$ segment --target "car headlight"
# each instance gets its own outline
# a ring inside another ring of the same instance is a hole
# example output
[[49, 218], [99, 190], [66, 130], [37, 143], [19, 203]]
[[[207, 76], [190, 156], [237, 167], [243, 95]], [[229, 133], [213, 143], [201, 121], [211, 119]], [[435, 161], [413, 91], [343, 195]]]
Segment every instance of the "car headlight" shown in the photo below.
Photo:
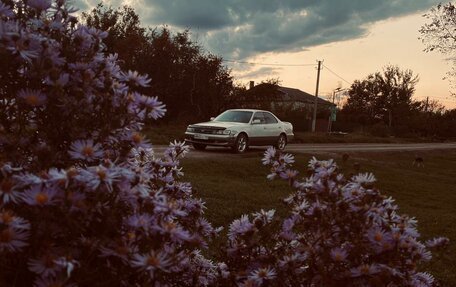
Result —
[[185, 131], [190, 132], [194, 132], [195, 130], [195, 129], [191, 127], [187, 127], [187, 130]]
[[221, 135], [229, 135], [233, 132], [230, 130], [227, 129], [223, 130], [218, 130], [214, 131], [214, 134]]

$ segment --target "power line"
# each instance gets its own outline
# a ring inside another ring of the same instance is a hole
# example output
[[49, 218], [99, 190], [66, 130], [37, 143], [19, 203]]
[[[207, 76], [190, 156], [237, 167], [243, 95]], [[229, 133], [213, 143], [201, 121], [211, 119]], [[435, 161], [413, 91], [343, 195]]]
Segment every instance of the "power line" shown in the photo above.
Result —
[[316, 66], [316, 64], [285, 64], [267, 63], [251, 62], [241, 61], [231, 60], [227, 59], [223, 59], [224, 62], [228, 62], [242, 64], [256, 65], [273, 66], [290, 66], [294, 67], [311, 66]]
[[323, 64], [324, 67], [330, 72], [337, 77], [344, 81], [348, 84], [350, 85], [353, 83], [351, 83], [346, 80], [330, 69], [330, 68]]

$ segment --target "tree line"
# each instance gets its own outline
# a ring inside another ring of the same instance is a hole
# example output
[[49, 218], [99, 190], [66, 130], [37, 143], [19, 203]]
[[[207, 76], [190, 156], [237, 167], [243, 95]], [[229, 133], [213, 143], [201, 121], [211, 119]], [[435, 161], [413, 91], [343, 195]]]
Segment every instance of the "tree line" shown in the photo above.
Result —
[[[82, 20], [86, 25], [109, 32], [104, 42], [107, 53], [118, 54], [122, 68], [150, 75], [152, 81], [149, 87], [143, 88], [144, 93], [158, 96], [166, 105], [168, 111], [164, 121], [188, 122], [207, 119], [229, 108], [242, 106], [242, 102], [250, 102], [257, 93], [249, 93], [245, 87], [235, 84], [230, 69], [225, 66], [222, 58], [207, 51], [197, 42], [191, 39], [190, 29], [174, 33], [167, 27], [144, 28], [133, 8], [126, 6], [115, 9], [100, 4], [92, 10], [82, 14]], [[412, 98], [419, 79], [411, 70], [403, 70], [396, 65], [386, 66], [383, 71], [370, 74], [364, 79], [354, 81], [348, 92], [348, 99], [340, 113], [335, 127], [347, 131], [363, 130], [379, 135], [403, 135], [449, 137], [456, 135], [456, 111], [446, 109], [430, 95], [428, 99], [419, 101]], [[455, 40], [438, 34], [438, 27], [443, 25], [442, 21], [453, 18], [454, 9], [449, 5], [435, 7], [426, 17], [434, 21], [421, 29], [423, 42], [428, 45], [425, 51], [439, 50], [448, 54], [452, 49], [444, 49], [446, 41]], [[280, 80], [276, 79], [263, 87], [261, 93], [267, 101], [274, 94]], [[443, 18], [442, 13], [452, 14]], [[318, 111], [321, 116], [326, 111]]]

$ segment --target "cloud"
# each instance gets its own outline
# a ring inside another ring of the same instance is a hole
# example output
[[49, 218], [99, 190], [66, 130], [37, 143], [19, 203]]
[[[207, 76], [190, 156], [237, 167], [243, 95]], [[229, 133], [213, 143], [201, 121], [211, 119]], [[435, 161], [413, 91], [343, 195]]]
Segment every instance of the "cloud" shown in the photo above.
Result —
[[[121, 3], [133, 6], [142, 19], [143, 24], [154, 26], [165, 24], [180, 29], [189, 28], [198, 34], [199, 39], [209, 51], [229, 59], [242, 59], [265, 52], [299, 51], [312, 46], [362, 37], [368, 32], [369, 25], [377, 21], [423, 11], [437, 4], [440, 0], [364, 0], [360, 1], [346, 0], [208, 0], [113, 0], [113, 4]], [[76, 0], [87, 5], [92, 0]]]
[[265, 67], [261, 67], [261, 68], [248, 71], [240, 74], [235, 77], [238, 79], [245, 80], [249, 80], [261, 78], [268, 79], [273, 78], [278, 76], [280, 71], [282, 70], [281, 68]]

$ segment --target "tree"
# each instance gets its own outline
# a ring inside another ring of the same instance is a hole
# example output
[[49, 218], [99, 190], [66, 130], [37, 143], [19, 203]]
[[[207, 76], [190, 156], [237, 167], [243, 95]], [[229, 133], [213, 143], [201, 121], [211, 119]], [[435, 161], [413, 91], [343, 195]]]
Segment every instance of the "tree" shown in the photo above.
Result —
[[377, 72], [368, 76], [367, 78], [361, 81], [357, 80], [353, 83], [348, 93], [349, 97], [344, 108], [345, 112], [355, 115], [359, 122], [369, 124], [378, 122], [382, 122], [390, 127], [401, 123], [408, 115], [411, 109], [412, 103], [412, 96], [415, 90], [415, 86], [418, 81], [418, 76], [415, 76], [411, 70], [402, 70], [397, 66], [390, 65], [384, 68], [383, 72]]
[[150, 86], [145, 92], [157, 94], [168, 107], [167, 118], [185, 120], [206, 119], [220, 112], [227, 106], [234, 89], [229, 69], [223, 65], [222, 58], [207, 52], [196, 42], [191, 39], [190, 30], [174, 33], [166, 27], [158, 28], [142, 28], [138, 16], [132, 8], [125, 6], [116, 10], [111, 7], [107, 8], [100, 4], [89, 13], [83, 13], [83, 17], [87, 25], [100, 29], [108, 31], [108, 35], [105, 42], [107, 51], [111, 53], [117, 53], [123, 62], [122, 67], [149, 74], [152, 79]]
[[444, 5], [439, 4], [423, 16], [431, 22], [427, 23], [420, 28], [421, 38], [422, 42], [426, 45], [424, 51], [430, 52], [435, 50], [447, 56], [447, 59], [450, 63], [451, 69], [447, 74], [453, 89], [456, 88], [456, 13], [456, 6], [450, 2]]

